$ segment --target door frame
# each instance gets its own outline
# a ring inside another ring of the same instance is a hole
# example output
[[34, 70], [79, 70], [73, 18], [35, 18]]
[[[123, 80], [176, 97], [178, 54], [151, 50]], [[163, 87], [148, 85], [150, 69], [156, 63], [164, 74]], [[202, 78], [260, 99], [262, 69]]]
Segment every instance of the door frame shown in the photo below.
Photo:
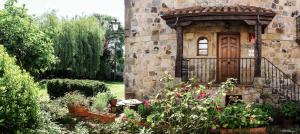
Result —
[[[219, 70], [219, 37], [222, 35], [237, 35], [239, 39], [239, 58], [241, 58], [241, 36], [240, 32], [217, 32], [217, 46], [216, 44], [217, 48], [216, 50], [217, 56], [217, 62], [216, 79], [218, 83], [220, 83], [219, 74], [220, 73]], [[238, 63], [238, 76], [237, 80], [238, 78], [237, 82], [240, 83], [240, 60]]]

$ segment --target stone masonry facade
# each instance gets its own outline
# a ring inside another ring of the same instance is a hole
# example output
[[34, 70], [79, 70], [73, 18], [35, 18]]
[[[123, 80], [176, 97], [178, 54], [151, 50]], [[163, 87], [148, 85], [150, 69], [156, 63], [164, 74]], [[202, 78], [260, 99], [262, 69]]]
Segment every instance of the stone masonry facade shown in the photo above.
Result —
[[[159, 80], [164, 74], [164, 72], [169, 72], [174, 75], [175, 69], [176, 47], [176, 31], [170, 28], [160, 16], [160, 12], [163, 8], [177, 9], [198, 6], [232, 6], [241, 5], [261, 7], [275, 11], [276, 15], [268, 27], [264, 29], [264, 33], [262, 36], [262, 56], [267, 58], [287, 74], [295, 76], [296, 80], [300, 81], [300, 45], [295, 42], [296, 34], [296, 17], [299, 13], [300, 9], [300, 0], [125, 0], [125, 8], [126, 12], [125, 19], [125, 32], [126, 36], [125, 53], [125, 70], [124, 74], [125, 82], [125, 92], [129, 94], [134, 93], [136, 97], [140, 99], [144, 96], [148, 96], [155, 95], [159, 90], [163, 89], [163, 85]], [[224, 22], [209, 23], [204, 22], [184, 28], [184, 34], [183, 57], [187, 58], [200, 57], [196, 55], [196, 48], [197, 39], [201, 36], [207, 37], [209, 42], [208, 51], [208, 57], [215, 57], [216, 54], [217, 32], [226, 32], [227, 29], [224, 29]], [[248, 53], [248, 49], [252, 49], [253, 46], [249, 45], [248, 33], [252, 32], [253, 28], [237, 22], [232, 25], [230, 32], [240, 32], [241, 57], [249, 57]]]

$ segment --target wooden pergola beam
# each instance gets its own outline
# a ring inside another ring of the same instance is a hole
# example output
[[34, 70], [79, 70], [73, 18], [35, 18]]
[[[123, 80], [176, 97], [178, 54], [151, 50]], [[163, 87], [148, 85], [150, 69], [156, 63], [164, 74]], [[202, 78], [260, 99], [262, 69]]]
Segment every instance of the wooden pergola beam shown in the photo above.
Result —
[[182, 67], [183, 51], [183, 27], [179, 25], [177, 26], [176, 27], [177, 44], [177, 48], [176, 59], [175, 74], [175, 77], [181, 77], [182, 75]]

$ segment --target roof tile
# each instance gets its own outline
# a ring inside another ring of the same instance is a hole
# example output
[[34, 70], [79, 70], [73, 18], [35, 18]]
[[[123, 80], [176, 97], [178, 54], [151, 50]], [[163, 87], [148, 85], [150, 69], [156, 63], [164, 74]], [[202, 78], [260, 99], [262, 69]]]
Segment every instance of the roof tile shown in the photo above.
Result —
[[267, 14], [274, 15], [275, 13], [275, 12], [269, 9], [261, 8], [262, 7], [246, 6], [239, 5], [237, 6], [216, 6], [208, 7], [210, 6], [204, 7], [199, 6], [186, 8], [180, 9], [169, 9], [161, 11], [161, 15], [164, 16], [185, 15], [204, 15], [208, 14], [211, 15], [216, 14], [220, 15], [227, 14], [236, 14], [234, 13], [241, 14], [250, 14], [265, 15], [269, 15]]

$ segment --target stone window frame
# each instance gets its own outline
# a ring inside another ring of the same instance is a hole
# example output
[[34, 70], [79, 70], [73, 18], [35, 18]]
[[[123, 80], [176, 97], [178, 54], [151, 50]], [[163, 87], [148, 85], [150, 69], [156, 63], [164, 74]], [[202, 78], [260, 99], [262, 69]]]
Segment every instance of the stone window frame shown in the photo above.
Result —
[[[198, 38], [197, 43], [197, 56], [208, 56], [208, 50], [209, 42], [207, 37], [203, 36], [202, 36]], [[202, 50], [206, 50], [207, 53], [205, 54], [200, 54], [202, 53], [198, 52]], [[206, 44], [206, 48], [200, 48], [200, 45], [203, 44], [201, 45]], [[200, 40], [206, 40], [207, 42], [208, 43], [200, 43]]]

